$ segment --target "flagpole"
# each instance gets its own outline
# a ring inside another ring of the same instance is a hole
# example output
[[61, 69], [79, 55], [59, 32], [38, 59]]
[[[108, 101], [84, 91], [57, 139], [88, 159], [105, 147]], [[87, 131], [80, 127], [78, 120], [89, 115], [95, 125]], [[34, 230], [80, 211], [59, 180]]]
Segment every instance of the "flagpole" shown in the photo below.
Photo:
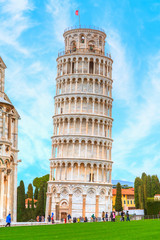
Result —
[[80, 12], [78, 8], [79, 18], [79, 28], [80, 26]]

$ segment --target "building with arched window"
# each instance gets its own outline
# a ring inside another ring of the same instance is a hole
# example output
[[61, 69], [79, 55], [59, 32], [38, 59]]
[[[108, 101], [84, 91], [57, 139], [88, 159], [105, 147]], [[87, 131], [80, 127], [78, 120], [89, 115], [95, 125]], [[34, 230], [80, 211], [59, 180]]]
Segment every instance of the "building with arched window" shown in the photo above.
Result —
[[90, 218], [93, 213], [97, 217], [101, 217], [103, 211], [108, 212], [112, 211], [112, 186], [111, 182], [112, 164], [111, 149], [112, 151], [112, 124], [113, 120], [112, 115], [112, 62], [110, 54], [105, 54], [105, 42], [106, 34], [102, 31], [98, 29], [79, 28], [77, 29], [67, 29], [64, 33], [65, 47], [64, 51], [59, 52], [57, 60], [56, 94], [55, 99], [55, 112], [53, 119], [54, 129], [52, 139], [52, 155], [50, 161], [50, 178], [48, 184], [46, 208], [46, 219], [53, 211], [56, 221], [65, 218], [69, 213], [72, 217], [86, 217]]
[[7, 215], [11, 212], [12, 221], [16, 221], [17, 217], [17, 166], [18, 160], [17, 162], [18, 156], [18, 123], [19, 115], [4, 91], [5, 81], [5, 72], [6, 66], [0, 56], [0, 221], [5, 220]]

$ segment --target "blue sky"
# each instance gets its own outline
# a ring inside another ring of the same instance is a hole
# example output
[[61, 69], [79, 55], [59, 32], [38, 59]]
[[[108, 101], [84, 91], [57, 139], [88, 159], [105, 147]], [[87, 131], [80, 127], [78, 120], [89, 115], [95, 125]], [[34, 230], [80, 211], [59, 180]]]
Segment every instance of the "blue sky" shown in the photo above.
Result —
[[0, 54], [7, 66], [6, 75], [6, 92], [15, 106], [21, 117], [19, 124], [19, 158], [23, 162], [19, 164], [18, 177], [18, 181], [23, 179], [26, 185], [36, 177], [49, 173], [49, 159], [51, 155], [51, 138], [53, 130], [52, 117], [54, 110], [54, 103], [53, 98], [55, 94], [56, 62], [58, 50], [64, 47], [63, 36], [63, 32], [66, 27], [72, 26], [78, 24], [78, 18], [75, 14], [75, 10], [79, 7], [81, 16], [81, 24], [91, 25], [95, 25], [105, 29], [107, 35], [106, 44], [106, 50], [111, 53], [114, 61], [113, 68], [113, 96], [114, 100], [113, 107], [113, 136], [114, 142], [112, 156], [114, 162], [112, 178], [117, 179], [132, 181], [144, 171], [149, 174], [159, 174], [160, 162], [160, 42], [160, 0], [98, 0], [90, 0], [80, 1], [72, 0], [0, 0]]

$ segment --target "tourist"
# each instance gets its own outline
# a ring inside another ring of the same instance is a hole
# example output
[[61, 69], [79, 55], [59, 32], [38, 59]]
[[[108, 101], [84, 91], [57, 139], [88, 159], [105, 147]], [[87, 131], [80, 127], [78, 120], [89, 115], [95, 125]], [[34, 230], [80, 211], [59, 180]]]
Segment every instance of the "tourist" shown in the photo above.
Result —
[[72, 215], [68, 214], [68, 222], [71, 222], [71, 216]]
[[47, 219], [49, 223], [50, 221], [51, 223], [51, 216], [49, 214]]
[[104, 223], [105, 220], [105, 212], [103, 210], [102, 215], [102, 219]]
[[106, 211], [105, 218], [107, 222], [108, 220], [108, 213]]
[[39, 221], [40, 223], [42, 219], [40, 215], [39, 217]]
[[54, 213], [52, 211], [51, 219], [53, 225], [54, 223]]
[[127, 210], [126, 217], [127, 217], [126, 221], [130, 221], [129, 214], [129, 212]]
[[121, 221], [124, 221], [124, 211], [122, 209], [121, 216]]
[[39, 221], [39, 217], [38, 215], [36, 219], [37, 221], [38, 223]]
[[6, 226], [5, 227], [9, 226], [10, 228], [11, 220], [11, 215], [10, 212], [6, 218]]
[[95, 218], [95, 216], [96, 215], [92, 214], [91, 218], [94, 222]]
[[42, 222], [44, 222], [44, 216], [42, 216]]
[[110, 217], [112, 223], [113, 220], [113, 215], [112, 211]]
[[113, 212], [112, 216], [113, 214], [112, 221], [115, 222], [115, 212]]

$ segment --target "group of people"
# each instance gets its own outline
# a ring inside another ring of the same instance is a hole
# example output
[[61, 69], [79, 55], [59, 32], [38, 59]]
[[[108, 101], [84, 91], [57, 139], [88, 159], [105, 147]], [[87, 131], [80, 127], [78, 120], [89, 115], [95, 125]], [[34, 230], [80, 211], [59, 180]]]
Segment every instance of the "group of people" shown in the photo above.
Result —
[[38, 221], [36, 222], [45, 222], [45, 217], [43, 216], [37, 216], [36, 220]]
[[[6, 223], [5, 227], [9, 226], [10, 228], [11, 222], [11, 215], [10, 212], [6, 218]], [[103, 222], [105, 221], [109, 221], [108, 212], [105, 213], [103, 210], [102, 214], [102, 218]], [[112, 211], [110, 215], [111, 222], [115, 222], [116, 215], [114, 211]], [[53, 215], [48, 215], [48, 219], [47, 217], [48, 222], [52, 222], [53, 225], [54, 221], [54, 213], [51, 214]], [[45, 222], [45, 220], [44, 216], [37, 216], [37, 222]], [[121, 221], [125, 221], [125, 213], [123, 210], [121, 213], [121, 217], [120, 219]], [[67, 217], [69, 223], [73, 222], [72, 221], [72, 218], [70, 214], [68, 214]], [[127, 210], [126, 215], [126, 221], [130, 221], [129, 213]], [[95, 221], [96, 219], [95, 215], [93, 214], [92, 213], [91, 220]], [[86, 217], [84, 220], [84, 222], [87, 222], [88, 221]], [[80, 220], [78, 217], [77, 222], [80, 222]], [[65, 222], [66, 224], [66, 220], [65, 218]]]
[[[106, 214], [103, 210], [102, 215], [102, 220], [105, 221], [109, 221], [108, 213], [106, 211]], [[116, 215], [115, 211], [112, 211], [110, 215], [110, 218], [111, 222], [115, 222], [116, 216]], [[121, 212], [121, 216], [120, 220], [123, 221], [125, 220], [125, 212], [123, 211]], [[126, 215], [126, 221], [130, 221], [129, 213], [127, 210]]]
[[[121, 213], [121, 219], [119, 220], [124, 221], [125, 219], [125, 212], [123, 210]], [[127, 210], [126, 215], [126, 221], [130, 221], [129, 212]]]

